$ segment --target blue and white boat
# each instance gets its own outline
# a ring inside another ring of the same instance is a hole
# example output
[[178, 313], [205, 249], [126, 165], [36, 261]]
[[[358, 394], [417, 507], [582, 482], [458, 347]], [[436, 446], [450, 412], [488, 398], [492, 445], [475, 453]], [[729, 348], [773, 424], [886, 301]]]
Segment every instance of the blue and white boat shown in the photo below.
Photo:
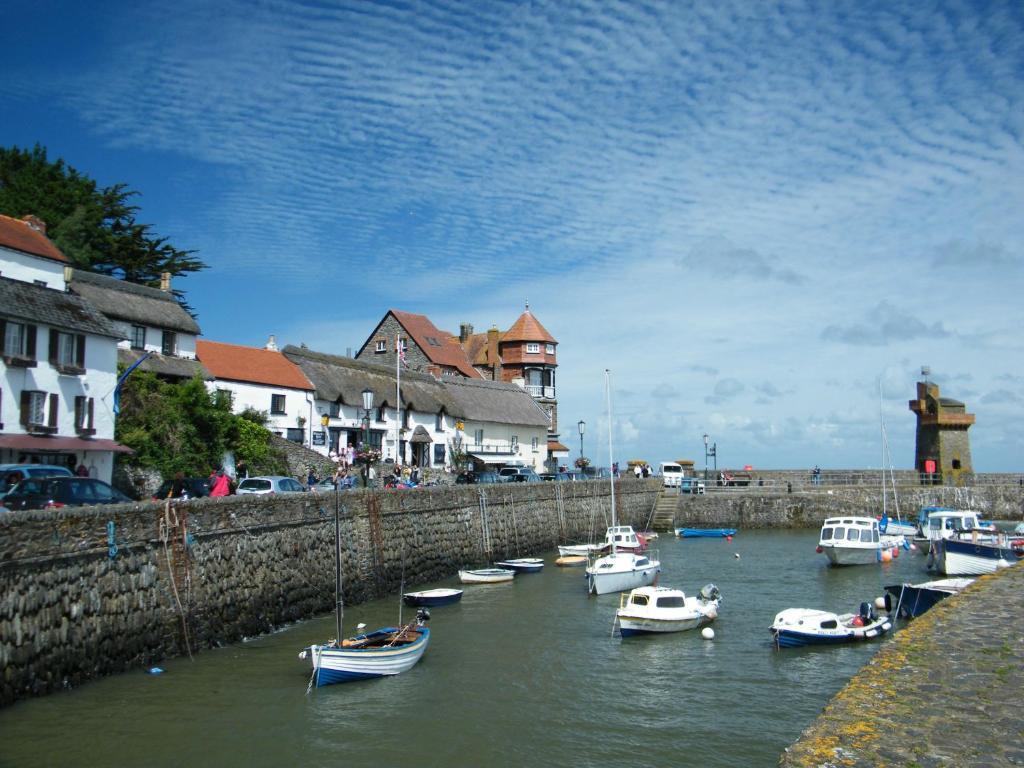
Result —
[[800, 647], [814, 645], [834, 645], [867, 640], [881, 636], [893, 627], [888, 616], [879, 616], [871, 603], [862, 602], [858, 614], [840, 614], [816, 609], [790, 608], [778, 613], [769, 629], [777, 647]]
[[407, 605], [415, 607], [423, 606], [430, 607], [435, 607], [453, 604], [461, 600], [463, 594], [463, 590], [447, 588], [438, 588], [427, 590], [405, 593], [403, 596], [403, 600]]
[[960, 532], [953, 536], [933, 541], [928, 565], [944, 575], [981, 575], [992, 573], [1020, 562], [1024, 555], [1024, 547], [1018, 546], [1004, 535], [997, 535], [986, 532], [971, 531]]
[[517, 558], [494, 563], [496, 567], [510, 569], [516, 572], [525, 573], [535, 573], [541, 571], [544, 566], [544, 560], [541, 558]]
[[334, 643], [311, 646], [299, 653], [299, 659], [311, 658], [314, 671], [314, 682], [317, 687], [344, 682], [399, 674], [412, 668], [420, 659], [428, 647], [430, 631], [423, 623], [430, 617], [423, 608], [419, 610], [416, 621], [403, 627], [389, 627], [343, 640], [340, 644]]
[[361, 633], [343, 640], [343, 617], [344, 613], [341, 560], [340, 512], [338, 498], [335, 493], [335, 547], [336, 639], [323, 644], [309, 646], [298, 654], [300, 660], [311, 660], [313, 675], [309, 685], [318, 687], [357, 680], [401, 674], [415, 665], [423, 655], [429, 643], [430, 632], [426, 625], [430, 615], [426, 608], [419, 608], [413, 621], [397, 627], [384, 627], [368, 633]]
[[940, 601], [959, 592], [974, 582], [974, 578], [951, 578], [915, 584], [905, 583], [885, 586], [885, 607], [887, 612], [903, 618], [914, 618], [924, 613]]
[[676, 529], [677, 536], [684, 538], [722, 538], [736, 535], [738, 529], [726, 528], [691, 528], [681, 527]]

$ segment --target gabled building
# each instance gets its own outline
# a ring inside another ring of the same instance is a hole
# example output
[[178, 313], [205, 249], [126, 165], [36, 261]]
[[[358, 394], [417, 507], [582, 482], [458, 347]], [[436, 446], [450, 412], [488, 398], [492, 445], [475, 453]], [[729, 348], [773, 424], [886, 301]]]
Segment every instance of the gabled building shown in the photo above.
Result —
[[140, 361], [139, 370], [147, 370], [169, 380], [189, 379], [197, 375], [208, 380], [212, 376], [196, 359], [196, 342], [201, 328], [171, 293], [171, 277], [168, 272], [163, 275], [161, 289], [153, 288], [77, 269], [69, 271], [69, 291], [84, 298], [107, 318], [122, 337], [118, 350], [118, 361], [127, 368]]
[[308, 427], [314, 415], [314, 387], [298, 367], [276, 349], [272, 336], [267, 348], [256, 348], [200, 339], [196, 341], [197, 358], [214, 379], [207, 383], [208, 389], [230, 398], [233, 412], [240, 413], [250, 408], [267, 414], [267, 427], [271, 432], [294, 442], [308, 445]]
[[474, 368], [462, 347], [452, 339], [451, 334], [440, 330], [425, 316], [396, 310], [389, 310], [357, 352], [354, 359], [394, 367], [398, 346], [401, 342], [405, 355], [405, 364], [409, 370], [427, 373], [437, 377], [454, 377], [481, 378], [480, 373]]
[[115, 442], [113, 399], [117, 381], [116, 366], [119, 331], [83, 298], [68, 292], [65, 275], [69, 265], [66, 256], [46, 237], [44, 224], [34, 216], [20, 220], [0, 215], [0, 338], [3, 344], [0, 377], [0, 463], [47, 463], [70, 467], [85, 466], [90, 475], [109, 482], [112, 475], [114, 453], [129, 451]]

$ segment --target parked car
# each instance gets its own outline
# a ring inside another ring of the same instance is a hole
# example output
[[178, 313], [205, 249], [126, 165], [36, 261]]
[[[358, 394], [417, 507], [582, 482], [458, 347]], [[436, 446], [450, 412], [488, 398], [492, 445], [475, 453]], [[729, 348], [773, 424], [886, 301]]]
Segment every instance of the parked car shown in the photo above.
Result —
[[502, 482], [539, 482], [542, 480], [532, 467], [503, 467], [499, 470], [498, 474]]
[[[187, 477], [183, 479], [184, 489], [188, 498], [200, 498], [208, 496], [210, 491], [210, 482], [208, 477]], [[161, 501], [165, 499], [170, 495], [174, 480], [168, 480], [163, 483], [153, 495], [152, 500]]]
[[236, 490], [237, 495], [261, 495], [298, 492], [306, 492], [306, 487], [293, 478], [281, 476], [259, 476], [247, 478], [241, 481]]
[[30, 509], [57, 508], [68, 506], [81, 506], [132, 502], [131, 498], [104, 482], [97, 479], [72, 476], [59, 476], [55, 477], [31, 477], [21, 481], [4, 496], [3, 504], [12, 511]]
[[476, 473], [478, 472], [467, 471], [459, 474], [456, 478], [456, 484], [492, 484], [502, 482], [497, 473], [489, 471]]
[[20, 481], [29, 477], [73, 476], [73, 473], [67, 468], [62, 466], [45, 464], [0, 464], [0, 500]]

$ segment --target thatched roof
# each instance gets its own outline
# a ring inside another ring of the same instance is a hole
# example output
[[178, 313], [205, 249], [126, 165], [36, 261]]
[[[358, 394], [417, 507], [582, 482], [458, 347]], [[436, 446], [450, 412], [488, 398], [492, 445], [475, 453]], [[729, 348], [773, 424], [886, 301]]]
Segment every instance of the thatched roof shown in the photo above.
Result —
[[512, 383], [482, 380], [458, 379], [444, 380], [444, 386], [456, 404], [458, 414], [468, 419], [520, 425], [545, 426], [549, 424], [548, 415], [522, 387]]
[[[215, 377], [197, 360], [182, 358], [151, 353], [139, 367], [140, 370], [147, 371], [166, 378], [190, 379], [198, 374], [203, 380], [208, 381]], [[118, 361], [128, 367], [137, 361], [144, 353], [138, 350], [118, 348]]]
[[119, 320], [197, 335], [201, 332], [196, 322], [181, 306], [172, 294], [158, 289], [76, 269], [69, 284], [69, 290], [87, 300], [107, 317]]
[[58, 290], [0, 276], [0, 316], [30, 323], [39, 323], [78, 333], [87, 333], [120, 339], [121, 335], [101, 313], [87, 301], [80, 297]]

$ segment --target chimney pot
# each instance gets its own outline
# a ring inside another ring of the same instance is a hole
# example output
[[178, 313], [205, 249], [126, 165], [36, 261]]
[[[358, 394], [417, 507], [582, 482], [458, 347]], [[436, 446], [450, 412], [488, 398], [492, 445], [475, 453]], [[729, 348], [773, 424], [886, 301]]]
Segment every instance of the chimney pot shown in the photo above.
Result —
[[460, 333], [459, 337], [460, 343], [466, 343], [473, 334], [473, 326], [468, 323], [464, 323], [460, 325]]
[[160, 280], [160, 289], [165, 292], [171, 292], [171, 273], [166, 271], [161, 273]]

